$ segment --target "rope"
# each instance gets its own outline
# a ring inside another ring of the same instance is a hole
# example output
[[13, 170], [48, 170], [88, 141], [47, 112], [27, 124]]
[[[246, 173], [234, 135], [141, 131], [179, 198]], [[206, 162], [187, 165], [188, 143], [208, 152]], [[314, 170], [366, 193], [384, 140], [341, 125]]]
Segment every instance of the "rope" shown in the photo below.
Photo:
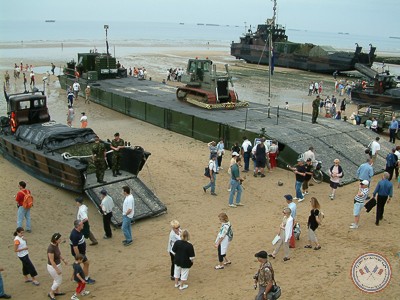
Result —
[[[88, 158], [92, 157], [92, 155], [78, 156], [73, 156], [69, 153], [67, 152], [65, 152], [61, 154], [62, 158], [66, 160], [72, 159], [76, 159], [76, 158], [80, 159], [81, 158]], [[115, 150], [109, 150], [109, 151], [105, 153], [107, 154], [111, 153]]]
[[56, 124], [56, 121], [48, 121], [50, 122], [42, 123], [42, 126], [52, 126]]
[[156, 196], [157, 194], [156, 188], [155, 186], [152, 179], [149, 167], [147, 163], [146, 162], [146, 166], [149, 176], [150, 185], [152, 186], [153, 191]]

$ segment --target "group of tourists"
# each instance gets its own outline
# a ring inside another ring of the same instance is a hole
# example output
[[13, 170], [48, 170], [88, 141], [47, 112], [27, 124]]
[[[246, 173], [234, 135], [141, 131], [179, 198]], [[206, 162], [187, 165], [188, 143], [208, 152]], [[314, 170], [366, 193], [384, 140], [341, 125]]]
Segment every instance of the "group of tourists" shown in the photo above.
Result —
[[[72, 300], [79, 300], [78, 296], [85, 296], [90, 293], [86, 288], [86, 284], [94, 284], [96, 281], [89, 276], [89, 261], [87, 255], [86, 239], [90, 239], [91, 243], [88, 245], [94, 246], [99, 244], [90, 228], [88, 213], [88, 207], [83, 203], [84, 199], [81, 197], [75, 198], [77, 209], [77, 213], [73, 228], [69, 237], [69, 242], [73, 259], [73, 263], [69, 263], [65, 256], [62, 255], [59, 246], [64, 240], [59, 232], [54, 233], [50, 239], [50, 243], [47, 249], [47, 270], [53, 281], [47, 296], [52, 300], [59, 296], [65, 295], [60, 288], [63, 281], [63, 266], [71, 265], [73, 274], [73, 279], [77, 285], [75, 291], [71, 297]], [[19, 190], [15, 198], [17, 205], [17, 227], [14, 233], [14, 245], [13, 249], [22, 264], [22, 272], [24, 283], [30, 283], [36, 286], [41, 285], [37, 279], [38, 273], [34, 265], [29, 256], [29, 252], [28, 239], [25, 233], [31, 233], [32, 231], [30, 211], [33, 207], [34, 202], [32, 193], [27, 187], [26, 181], [19, 181]], [[133, 242], [131, 226], [134, 214], [134, 198], [128, 186], [123, 186], [122, 191], [124, 198], [122, 215], [123, 213], [122, 230], [125, 238], [122, 242], [124, 246], [130, 246]], [[114, 200], [109, 196], [107, 191], [104, 188], [100, 193], [101, 203], [100, 205], [103, 216], [104, 234], [104, 239], [108, 239], [112, 238], [111, 224], [112, 211], [114, 206]], [[4, 288], [3, 281], [0, 273], [0, 298], [10, 299], [11, 295], [5, 293]], [[26, 232], [23, 226], [24, 220], [26, 223]], [[0, 272], [3, 270], [0, 266]]]
[[184, 73], [184, 69], [182, 68], [171, 68], [167, 70], [167, 81], [174, 81], [181, 82], [182, 76]]
[[[240, 167], [242, 167], [242, 157], [244, 162], [244, 168], [242, 172], [246, 173], [250, 171], [250, 160], [253, 160], [253, 177], [265, 177], [265, 168], [267, 167], [270, 173], [277, 167], [277, 159], [279, 152], [279, 148], [275, 140], [266, 142], [265, 138], [256, 139], [254, 147], [247, 137], [243, 137], [243, 141], [240, 147], [238, 142], [235, 142], [231, 149], [231, 158], [229, 168], [227, 172], [230, 176], [228, 187], [230, 194], [228, 203], [229, 207], [234, 208], [245, 205], [241, 202], [242, 184], [245, 178], [240, 176]], [[205, 194], [209, 188], [211, 190], [211, 195], [217, 196], [216, 189], [216, 182], [219, 171], [223, 169], [221, 165], [224, 154], [225, 154], [223, 137], [218, 143], [214, 141], [208, 143], [209, 151], [210, 150], [208, 167], [205, 176], [209, 178], [209, 183], [202, 188]], [[233, 203], [233, 199], [236, 193], [236, 203]]]
[[[67, 116], [67, 126], [72, 127], [73, 122], [75, 118], [75, 116], [74, 103], [77, 102], [79, 95], [80, 90], [81, 92], [81, 87], [77, 79], [75, 81], [72, 86], [68, 86], [67, 89], [67, 103], [68, 107]], [[88, 125], [88, 118], [85, 112], [81, 113], [80, 123], [80, 127], [85, 129]], [[90, 104], [90, 101], [91, 89], [89, 85], [87, 85], [84, 91], [85, 95], [85, 104]]]

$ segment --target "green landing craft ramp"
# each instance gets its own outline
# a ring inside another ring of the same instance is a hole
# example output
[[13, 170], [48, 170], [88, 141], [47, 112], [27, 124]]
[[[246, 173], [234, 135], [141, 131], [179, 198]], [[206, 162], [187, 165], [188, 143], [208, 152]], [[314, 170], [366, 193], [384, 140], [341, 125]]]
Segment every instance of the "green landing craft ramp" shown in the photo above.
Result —
[[167, 212], [167, 208], [151, 190], [136, 176], [123, 171], [121, 176], [115, 177], [112, 176], [111, 170], [107, 170], [104, 179], [108, 182], [105, 184], [97, 184], [96, 177], [92, 174], [88, 176], [87, 183], [85, 190], [86, 194], [101, 212], [100, 206], [101, 202], [100, 193], [104, 188], [113, 199], [114, 205], [112, 221], [113, 225], [118, 227], [122, 225], [122, 214], [124, 197], [122, 186], [129, 186], [132, 194], [135, 200], [134, 215], [132, 222], [133, 223], [138, 220], [145, 218], [157, 216]]

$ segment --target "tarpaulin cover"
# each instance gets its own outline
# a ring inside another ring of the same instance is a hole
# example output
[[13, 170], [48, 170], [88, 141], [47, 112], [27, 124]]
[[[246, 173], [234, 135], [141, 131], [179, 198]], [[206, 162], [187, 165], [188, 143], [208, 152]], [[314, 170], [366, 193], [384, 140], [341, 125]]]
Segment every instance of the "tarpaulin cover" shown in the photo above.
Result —
[[77, 144], [87, 143], [93, 141], [96, 135], [91, 128], [72, 128], [62, 124], [51, 124], [49, 127], [42, 124], [33, 124], [31, 125], [23, 125], [19, 126], [16, 132], [16, 138], [24, 141], [28, 143], [36, 145], [36, 148], [50, 151], [67, 147]]

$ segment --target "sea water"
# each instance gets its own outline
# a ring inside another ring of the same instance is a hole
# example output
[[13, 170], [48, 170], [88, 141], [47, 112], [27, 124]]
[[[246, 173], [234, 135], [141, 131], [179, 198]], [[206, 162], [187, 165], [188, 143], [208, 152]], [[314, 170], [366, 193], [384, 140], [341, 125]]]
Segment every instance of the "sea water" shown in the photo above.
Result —
[[[232, 41], [238, 41], [247, 28], [238, 25], [224, 24], [219, 25], [195, 24], [140, 22], [111, 22], [106, 24], [110, 27], [107, 32], [110, 45], [128, 43], [136, 43], [145, 47], [151, 44], [174, 44], [178, 47], [184, 46], [209, 44], [224, 47], [229, 51], [229, 46]], [[8, 21], [0, 20], [0, 45], [2, 49], [1, 56], [7, 55], [9, 51], [18, 49], [22, 47], [29, 47], [29, 43], [58, 43], [61, 48], [61, 43], [81, 43], [104, 44], [105, 36], [104, 22], [94, 21], [57, 21], [52, 23], [41, 21]], [[383, 35], [379, 36], [358, 35], [348, 34], [340, 34], [336, 32], [322, 32], [291, 29], [287, 29], [287, 34], [291, 42], [310, 43], [321, 45], [329, 45], [337, 49], [355, 49], [355, 42], [368, 51], [370, 43], [377, 48], [377, 53], [392, 53], [400, 55], [400, 40]], [[15, 49], [3, 49], [8, 44], [15, 44]], [[257, 28], [253, 27], [253, 32]]]

